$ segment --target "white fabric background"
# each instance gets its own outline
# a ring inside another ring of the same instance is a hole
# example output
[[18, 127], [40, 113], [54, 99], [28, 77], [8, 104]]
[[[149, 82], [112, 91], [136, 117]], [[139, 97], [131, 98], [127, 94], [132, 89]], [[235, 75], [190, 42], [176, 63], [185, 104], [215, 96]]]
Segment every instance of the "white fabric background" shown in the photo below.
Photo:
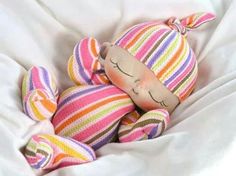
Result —
[[46, 67], [55, 74], [59, 86], [62, 90], [72, 85], [66, 73], [66, 63], [76, 42], [83, 36], [93, 36], [101, 42], [111, 40], [116, 35], [132, 24], [142, 21], [154, 19], [163, 19], [173, 16], [183, 17], [199, 11], [207, 11], [215, 13], [218, 17], [215, 21], [204, 26], [195, 31], [189, 33], [188, 37], [191, 45], [196, 53], [199, 63], [199, 78], [196, 91], [183, 103], [178, 107], [172, 115], [172, 121], [170, 126], [163, 136], [153, 140], [122, 144], [110, 144], [105, 146], [98, 151], [99, 158], [94, 162], [60, 169], [47, 174], [48, 176], [77, 175], [89, 176], [96, 175], [132, 176], [136, 175], [185, 176], [201, 176], [236, 175], [235, 165], [236, 149], [236, 62], [236, 0], [184, 0], [180, 1], [172, 0], [159, 1], [155, 0], [70, 0], [0, 0], [0, 135], [0, 175], [16, 176], [29, 176], [43, 173], [35, 173], [27, 163], [21, 152], [22, 148], [33, 134], [44, 132], [53, 133], [53, 129], [49, 122], [36, 123], [23, 114], [20, 96], [20, 90], [23, 73], [33, 65], [41, 65]]

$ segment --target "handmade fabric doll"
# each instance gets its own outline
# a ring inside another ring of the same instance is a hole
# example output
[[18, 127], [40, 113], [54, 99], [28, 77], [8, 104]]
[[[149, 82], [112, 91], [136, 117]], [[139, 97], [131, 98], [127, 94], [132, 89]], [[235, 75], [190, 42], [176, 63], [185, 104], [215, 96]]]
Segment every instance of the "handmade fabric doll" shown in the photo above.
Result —
[[177, 105], [183, 101], [190, 95], [194, 88], [196, 82], [198, 69], [194, 53], [186, 39], [186, 35], [189, 30], [199, 27], [203, 23], [213, 20], [215, 16], [209, 13], [197, 13], [181, 20], [175, 18], [171, 18], [166, 21], [154, 21], [142, 23], [134, 26], [130, 28], [126, 31], [112, 43], [105, 43], [101, 46], [95, 38], [84, 38], [75, 46], [73, 54], [68, 62], [68, 72], [71, 79], [77, 85], [66, 90], [58, 97], [58, 91], [52, 77], [46, 69], [42, 67], [34, 67], [28, 71], [24, 79], [22, 92], [24, 111], [28, 115], [33, 119], [38, 121], [46, 119], [50, 119], [55, 129], [55, 135], [44, 134], [34, 135], [26, 147], [25, 154], [28, 161], [34, 168], [53, 169], [70, 165], [79, 164], [95, 160], [95, 155], [94, 151], [106, 144], [115, 141], [128, 142], [154, 138], [160, 135], [166, 128], [170, 119], [169, 114], [175, 109]]

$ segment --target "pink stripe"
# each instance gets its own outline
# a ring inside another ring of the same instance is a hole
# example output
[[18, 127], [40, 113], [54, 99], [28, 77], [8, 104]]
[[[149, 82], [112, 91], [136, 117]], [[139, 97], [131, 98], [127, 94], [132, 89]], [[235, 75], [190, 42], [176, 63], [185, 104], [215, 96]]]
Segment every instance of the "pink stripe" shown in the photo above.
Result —
[[204, 23], [214, 19], [216, 17], [212, 14], [208, 13], [206, 14], [199, 19], [194, 26], [197, 27]]
[[[119, 46], [124, 47], [124, 46], [126, 43], [125, 38], [129, 38], [133, 37], [131, 36], [135, 34], [135, 31], [138, 31], [141, 26], [140, 25], [136, 25], [134, 26], [129, 29], [123, 34], [121, 34], [123, 35], [119, 37], [120, 39], [119, 43], [116, 44]], [[133, 30], [133, 34], [132, 33]], [[114, 43], [116, 43], [115, 41]]]
[[197, 75], [192, 81], [190, 85], [189, 86], [185, 88], [183, 92], [180, 92], [180, 97], [184, 97], [185, 95], [192, 86], [194, 85], [197, 78]]
[[[192, 21], [193, 25], [194, 24], [193, 28], [195, 28], [199, 26], [204, 23], [209, 21], [215, 19], [215, 15], [210, 13], [202, 13], [199, 15], [203, 17], [200, 17], [197, 21], [195, 20]], [[183, 26], [187, 26], [192, 25], [188, 23], [190, 22], [188, 22], [190, 17], [193, 16], [197, 16], [200, 14], [196, 13], [198, 14], [194, 14], [190, 16], [185, 18], [182, 20], [181, 19], [181, 23]]]
[[[65, 104], [65, 106], [61, 107], [60, 111], [57, 112], [54, 117], [52, 122], [55, 128], [60, 124], [69, 119], [73, 112], [75, 112], [75, 110], [79, 110], [78, 111], [82, 108], [85, 108], [86, 104], [89, 107], [91, 103], [93, 103], [104, 100], [104, 98], [109, 97], [111, 97], [111, 95], [115, 96], [116, 95], [121, 95], [125, 94], [118, 89], [113, 87], [106, 87], [106, 89], [102, 89], [98, 91], [96, 91], [96, 96], [94, 96], [95, 92], [95, 91], [88, 92], [87, 95], [83, 95], [83, 97], [78, 97]], [[61, 101], [63, 101], [62, 99]]]
[[[95, 138], [97, 139], [95, 140], [88, 145], [93, 146], [94, 146], [103, 141], [104, 141], [105, 137], [107, 139], [108, 136], [114, 135], [114, 131], [117, 131], [119, 123], [116, 123], [108, 132], [99, 138]], [[88, 137], [86, 142], [93, 138], [97, 134], [103, 130], [105, 130], [105, 128], [103, 129], [101, 131], [101, 129], [98, 131], [97, 132], [95, 135], [91, 136], [90, 137], [89, 139]], [[111, 123], [110, 126], [112, 125]]]
[[32, 81], [34, 85], [35, 88], [38, 89], [43, 89], [44, 87], [41, 82], [40, 79], [40, 75], [38, 69], [35, 67], [33, 67], [32, 72], [31, 76], [32, 74]]
[[162, 114], [161, 115], [165, 118], [167, 123], [171, 122], [170, 121], [170, 117], [168, 111], [164, 109], [158, 109], [153, 111], [159, 113], [161, 112]]
[[194, 65], [195, 61], [195, 59], [193, 58], [191, 58], [191, 61], [187, 68], [187, 69], [182, 71], [181, 74], [178, 75], [178, 78], [174, 79], [174, 81], [170, 84], [168, 85], [170, 86], [168, 86], [170, 90], [173, 90], [174, 87], [180, 83], [178, 82], [181, 82], [192, 69]]
[[[145, 126], [143, 130], [146, 134], [149, 134], [153, 129], [154, 128], [157, 126], [159, 127], [161, 125], [157, 124], [159, 125], [155, 124], [150, 124], [146, 126]], [[156, 135], [158, 132], [157, 130]]]
[[71, 161], [73, 162], [69, 161], [63, 161], [62, 163], [58, 163], [60, 164], [54, 169], [62, 168], [63, 167], [75, 165], [83, 163], [90, 162], [88, 161], [84, 162], [86, 161], [73, 161], [75, 162]]
[[[91, 47], [90, 49], [91, 43], [92, 38], [91, 40], [91, 38], [88, 38], [84, 39], [81, 43], [79, 48], [80, 52], [81, 59], [80, 57], [80, 59], [82, 64], [87, 72], [89, 72], [90, 75], [87, 76], [90, 77], [92, 76], [92, 74], [91, 72], [93, 71], [92, 69], [92, 65], [95, 59], [96, 59], [92, 54]], [[92, 79], [94, 83], [97, 83], [101, 82], [97, 77], [96, 75], [91, 78]]]
[[91, 45], [89, 38], [87, 38], [82, 41], [80, 43], [79, 50], [81, 51], [79, 51], [81, 58], [80, 57], [81, 62], [83, 65], [86, 70], [86, 68], [88, 69], [91, 65], [93, 61], [93, 58], [91, 54], [90, 55], [89, 45]]
[[158, 32], [157, 32], [149, 39], [148, 40], [142, 47], [136, 55], [135, 57], [140, 60], [144, 55], [145, 54], [147, 54], [147, 52], [156, 41], [161, 37], [163, 33], [167, 31], [166, 29], [161, 29], [163, 30], [158, 30]]
[[137, 141], [137, 139], [141, 139], [139, 138], [144, 136], [144, 131], [147, 127], [147, 129], [153, 127], [154, 127], [158, 124], [150, 124], [144, 127], [141, 127], [137, 129], [136, 130], [131, 132], [125, 136], [120, 137], [119, 140], [122, 142], [126, 142]]
[[89, 48], [90, 42], [90, 38], [86, 38], [82, 40], [79, 44], [78, 51], [79, 49], [78, 54], [79, 52], [79, 57], [81, 64], [84, 69], [84, 73], [86, 74], [88, 78], [91, 78], [91, 67], [93, 60], [92, 56], [91, 56]]
[[120, 120], [123, 116], [129, 112], [133, 111], [134, 110], [134, 106], [132, 105], [128, 105], [128, 106], [121, 109], [117, 111], [112, 112], [112, 113], [105, 117], [104, 117], [99, 121], [93, 124], [84, 130], [80, 132], [77, 135], [73, 136], [73, 138], [79, 141], [85, 141], [89, 139], [87, 138], [91, 138], [91, 136], [98, 133], [98, 130], [105, 129], [109, 126], [116, 121]]
[[26, 154], [27, 160], [31, 165], [37, 164], [38, 163], [38, 159], [35, 157], [27, 156]]
[[140, 31], [145, 27], [152, 26], [152, 25], [156, 23], [154, 22], [149, 22], [147, 23], [142, 23], [136, 27], [134, 28], [130, 31], [129, 32], [126, 36], [122, 36], [122, 38], [119, 42], [118, 46], [122, 47], [126, 47], [124, 46], [127, 45], [127, 44], [133, 37], [137, 35], [138, 32], [139, 34], [139, 30]]

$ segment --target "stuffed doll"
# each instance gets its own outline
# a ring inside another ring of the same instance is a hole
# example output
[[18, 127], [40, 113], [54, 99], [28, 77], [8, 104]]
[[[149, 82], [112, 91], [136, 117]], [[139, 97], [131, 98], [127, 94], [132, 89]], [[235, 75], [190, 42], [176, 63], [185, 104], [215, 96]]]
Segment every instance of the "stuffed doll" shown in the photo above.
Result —
[[112, 43], [103, 43], [101, 46], [95, 38], [84, 38], [75, 46], [74, 51], [68, 62], [68, 72], [69, 76], [76, 86], [70, 88], [66, 90], [60, 95], [51, 74], [44, 67], [34, 67], [29, 70], [24, 78], [22, 86], [22, 96], [24, 112], [33, 119], [38, 121], [50, 119], [55, 129], [55, 135], [43, 134], [34, 135], [30, 140], [25, 149], [25, 156], [32, 167], [44, 169], [53, 169], [76, 164], [80, 164], [96, 160], [95, 151], [109, 142], [129, 142], [156, 138], [165, 130], [170, 120], [170, 115], [178, 105], [182, 102], [190, 95], [194, 88], [197, 79], [198, 69], [197, 62], [193, 51], [186, 39], [187, 32], [198, 27], [204, 23], [212, 20], [216, 17], [209, 13], [197, 13], [180, 20], [173, 17], [166, 21], [152, 21], [138, 24], [130, 28], [121, 35]]

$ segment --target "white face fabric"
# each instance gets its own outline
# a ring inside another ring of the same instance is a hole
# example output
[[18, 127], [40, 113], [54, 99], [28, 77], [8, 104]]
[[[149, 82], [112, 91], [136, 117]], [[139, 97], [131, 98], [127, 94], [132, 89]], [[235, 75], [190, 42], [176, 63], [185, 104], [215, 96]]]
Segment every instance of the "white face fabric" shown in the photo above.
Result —
[[141, 62], [124, 49], [118, 46], [112, 45], [108, 43], [104, 43], [100, 53], [102, 59], [100, 59], [103, 66], [106, 74], [111, 82], [129, 95], [136, 105], [140, 107], [141, 109], [145, 111], [157, 109], [166, 109], [170, 114], [179, 103], [179, 98], [166, 88], [157, 78], [154, 73]]

